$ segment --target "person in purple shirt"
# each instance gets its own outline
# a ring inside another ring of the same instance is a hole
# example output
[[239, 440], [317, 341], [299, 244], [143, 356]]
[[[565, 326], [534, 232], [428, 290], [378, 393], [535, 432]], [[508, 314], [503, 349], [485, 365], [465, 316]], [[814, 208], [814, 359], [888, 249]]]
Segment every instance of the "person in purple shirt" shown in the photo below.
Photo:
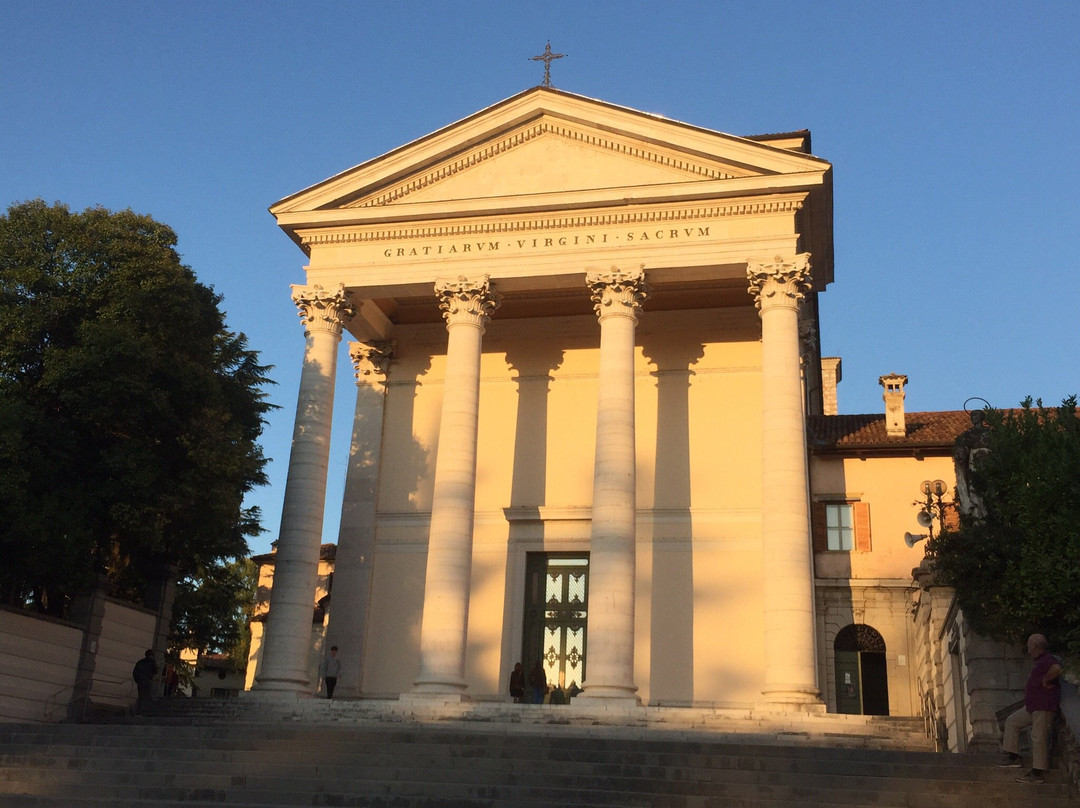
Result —
[[1054, 720], [1060, 704], [1060, 684], [1058, 680], [1062, 670], [1061, 661], [1049, 652], [1049, 645], [1046, 637], [1040, 634], [1032, 634], [1027, 641], [1027, 653], [1035, 660], [1025, 688], [1025, 706], [1010, 715], [1006, 720], [1002, 748], [1004, 755], [1001, 767], [1022, 767], [1019, 752], [1019, 735], [1022, 729], [1030, 727], [1033, 759], [1032, 768], [1026, 775], [1016, 778], [1018, 782], [1043, 783], [1045, 773], [1049, 767], [1049, 742]]

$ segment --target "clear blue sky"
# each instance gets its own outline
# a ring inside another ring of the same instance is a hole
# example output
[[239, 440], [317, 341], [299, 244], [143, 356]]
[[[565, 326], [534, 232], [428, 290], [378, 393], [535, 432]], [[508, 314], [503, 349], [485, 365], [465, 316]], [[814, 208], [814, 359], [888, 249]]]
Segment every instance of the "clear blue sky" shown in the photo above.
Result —
[[[579, 0], [452, 2], [255, 2], [66, 2], [7, 0], [0, 5], [0, 206], [38, 197], [80, 208], [98, 204], [151, 214], [176, 229], [184, 261], [223, 296], [231, 328], [244, 332], [273, 370], [275, 413], [263, 438], [272, 483], [250, 500], [262, 507], [267, 531], [252, 550], [266, 551], [278, 527], [304, 339], [288, 287], [303, 280], [304, 254], [277, 229], [266, 208], [275, 201], [540, 83], [543, 66], [530, 60], [548, 41], [567, 57], [553, 64], [553, 84], [561, 89], [737, 135], [811, 129], [815, 154], [834, 164], [836, 281], [821, 298], [822, 352], [842, 357], [841, 412], [882, 411], [878, 375], [908, 373], [908, 410], [959, 409], [971, 395], [1008, 407], [1030, 393], [1053, 403], [1080, 389], [1076, 328], [1080, 186], [1080, 2], [947, 2], [590, 2]], [[343, 356], [328, 497], [326, 540], [336, 537], [353, 390]]]

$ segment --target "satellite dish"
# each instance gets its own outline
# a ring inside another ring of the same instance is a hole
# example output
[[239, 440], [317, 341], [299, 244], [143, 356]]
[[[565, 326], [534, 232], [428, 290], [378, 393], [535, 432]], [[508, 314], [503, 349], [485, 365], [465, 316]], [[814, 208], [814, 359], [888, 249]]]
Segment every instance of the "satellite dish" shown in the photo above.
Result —
[[927, 538], [927, 535], [923, 534], [914, 534], [907, 532], [904, 536], [905, 543], [909, 548], [913, 548], [915, 544]]
[[927, 510], [921, 510], [917, 516], [917, 521], [920, 526], [924, 528], [930, 528], [933, 522], [933, 517]]

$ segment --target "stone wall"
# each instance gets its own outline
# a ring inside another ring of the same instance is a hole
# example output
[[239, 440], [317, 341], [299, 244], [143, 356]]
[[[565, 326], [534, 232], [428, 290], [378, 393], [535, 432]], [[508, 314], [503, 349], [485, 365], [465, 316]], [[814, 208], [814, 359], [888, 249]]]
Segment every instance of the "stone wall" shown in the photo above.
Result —
[[1080, 793], [1080, 698], [1077, 687], [1073, 682], [1065, 681], [1062, 686], [1061, 713], [1063, 719], [1057, 738], [1073, 795]]
[[916, 672], [917, 687], [928, 731], [942, 751], [962, 752], [969, 751], [992, 752], [1000, 748], [1001, 732], [997, 717], [998, 711], [1022, 698], [1030, 662], [1020, 648], [979, 636], [971, 630], [956, 604], [953, 589], [936, 585], [929, 564], [925, 563], [913, 572], [919, 587], [914, 596], [913, 618], [915, 626]]
[[151, 611], [100, 595], [87, 599], [75, 622], [59, 620], [15, 609], [0, 607], [0, 657], [5, 661], [0, 670], [0, 721], [27, 722], [35, 723], [60, 721], [80, 715], [90, 705], [103, 709], [125, 710], [134, 702], [135, 694], [131, 673], [132, 666], [154, 642], [158, 615]]
[[959, 650], [965, 669], [964, 685], [969, 702], [969, 731], [968, 748], [974, 751], [997, 751], [1000, 747], [1001, 736], [997, 718], [998, 711], [1022, 698], [1025, 684], [1031, 667], [1031, 661], [1018, 647], [984, 638], [971, 631], [959, 610], [955, 622], [955, 631], [961, 646]]
[[0, 657], [5, 661], [0, 668], [0, 722], [37, 722], [64, 718], [75, 680], [83, 633], [80, 627], [61, 621], [0, 607]]

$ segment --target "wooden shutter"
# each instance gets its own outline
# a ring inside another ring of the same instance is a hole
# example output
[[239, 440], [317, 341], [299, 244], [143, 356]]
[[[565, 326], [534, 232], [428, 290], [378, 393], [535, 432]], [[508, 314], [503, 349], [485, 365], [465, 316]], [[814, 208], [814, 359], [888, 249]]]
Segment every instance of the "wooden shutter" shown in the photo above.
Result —
[[855, 502], [853, 504], [854, 549], [860, 552], [868, 552], [872, 550], [871, 541], [869, 502]]
[[811, 520], [813, 547], [814, 552], [823, 552], [828, 550], [826, 522], [826, 507], [825, 503], [819, 502], [812, 502], [811, 507]]

